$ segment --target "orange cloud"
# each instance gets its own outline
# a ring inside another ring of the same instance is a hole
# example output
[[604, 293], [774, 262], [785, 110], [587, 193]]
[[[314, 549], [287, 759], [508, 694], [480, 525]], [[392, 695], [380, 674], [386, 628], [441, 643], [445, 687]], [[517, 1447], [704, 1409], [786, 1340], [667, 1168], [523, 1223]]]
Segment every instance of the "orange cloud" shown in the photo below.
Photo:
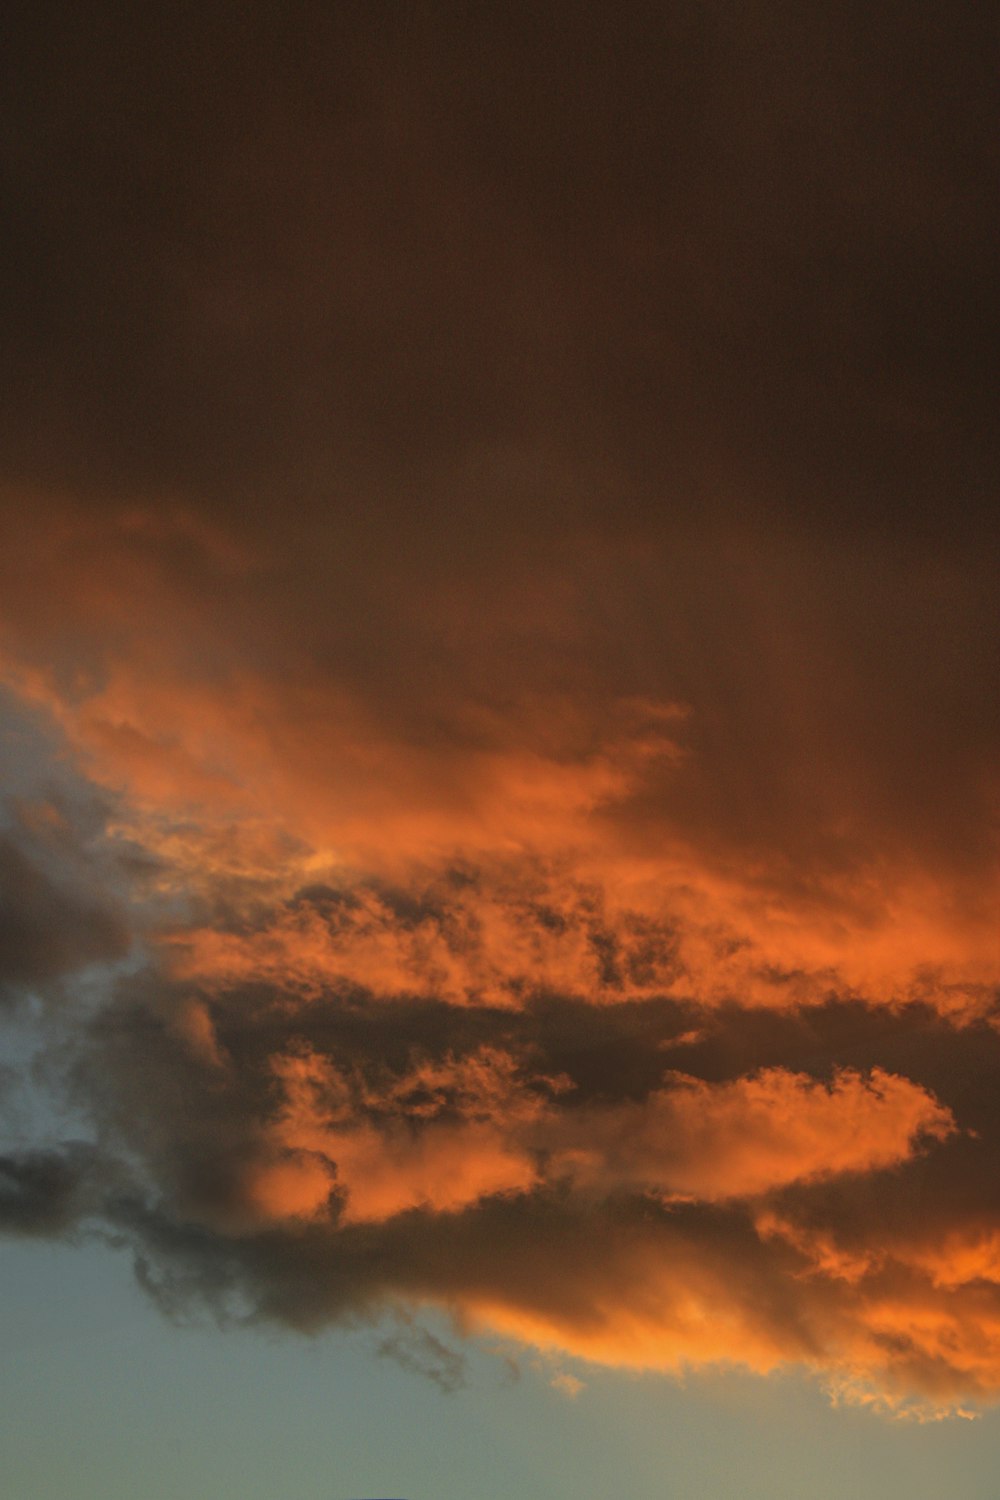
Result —
[[[804, 736], [785, 766], [809, 783], [810, 797], [771, 816], [740, 746], [720, 748], [709, 698], [656, 690], [620, 670], [605, 682], [525, 669], [505, 678], [489, 640], [517, 628], [510, 599], [475, 634], [498, 679], [464, 663], [451, 599], [405, 604], [406, 620], [455, 656], [411, 685], [388, 653], [341, 670], [350, 621], [326, 635], [277, 586], [256, 550], [177, 515], [155, 523], [143, 513], [81, 528], [68, 522], [27, 553], [67, 585], [67, 596], [5, 609], [3, 675], [14, 711], [47, 726], [53, 784], [22, 798], [11, 871], [48, 860], [73, 892], [99, 866], [131, 924], [133, 959], [79, 1038], [78, 1091], [90, 1100], [129, 1187], [104, 1190], [96, 1167], [78, 1190], [67, 1164], [17, 1162], [11, 1223], [46, 1226], [101, 1212], [176, 1298], [227, 1286], [259, 1315], [309, 1328], [398, 1301], [447, 1307], [462, 1322], [614, 1365], [670, 1370], [730, 1360], [762, 1372], [796, 1361], [827, 1378], [840, 1397], [903, 1409], [914, 1391], [935, 1410], [1000, 1391], [997, 1218], [981, 1199], [982, 1164], [950, 1178], [944, 1163], [1000, 1132], [969, 1072], [974, 1051], [938, 1071], [950, 1048], [990, 1048], [997, 962], [992, 873], [875, 821], [870, 839], [857, 831], [863, 799], [837, 777], [808, 781], [824, 753], [809, 674], [776, 625], [764, 631], [770, 663]], [[64, 776], [100, 809], [83, 856]], [[581, 622], [562, 618], [550, 632], [571, 655], [586, 637]], [[879, 1194], [901, 1195], [891, 1223], [880, 1218]], [[80, 949], [119, 956], [126, 945], [116, 938]]]
[[[460, 1003], [521, 995], [526, 985], [568, 990], [599, 1001], [687, 989], [707, 1001], [784, 1007], [821, 1002], [832, 990], [851, 991], [883, 1005], [920, 996], [958, 1016], [984, 1013], [1000, 974], [996, 865], [963, 870], [933, 850], [858, 826], [861, 795], [842, 771], [815, 785], [812, 811], [790, 808], [777, 832], [747, 838], [742, 825], [762, 811], [737, 747], [705, 749], [717, 709], [709, 702], [575, 680], [557, 689], [528, 669], [484, 687], [469, 677], [447, 598], [400, 596], [412, 624], [454, 657], [454, 680], [426, 682], [413, 699], [383, 660], [371, 682], [340, 667], [319, 613], [289, 587], [290, 552], [269, 561], [251, 532], [180, 507], [110, 507], [102, 515], [46, 500], [44, 528], [19, 528], [3, 576], [9, 587], [0, 617], [0, 674], [18, 698], [44, 714], [83, 773], [114, 802], [113, 830], [151, 855], [157, 893], [237, 904], [254, 913], [253, 931], [194, 921], [171, 936], [179, 974], [232, 983], [251, 972], [304, 993], [340, 978], [397, 991], [430, 984]], [[307, 884], [350, 886], [371, 876], [417, 892], [457, 863], [485, 872], [479, 890], [449, 898], [466, 936], [403, 928], [371, 903], [337, 931], [280, 903]], [[826, 765], [809, 667], [781, 627], [769, 572], [779, 563], [752, 550], [732, 556], [765, 657], [805, 739], [800, 777]], [[637, 927], [671, 933], [671, 961], [627, 961], [612, 984], [578, 913], [583, 888], [594, 893], [609, 942], [635, 957]], [[477, 638], [499, 673], [504, 657], [491, 631], [505, 639], [517, 622], [500, 597]], [[522, 910], [541, 900], [563, 926], [544, 933]], [[45, 577], [49, 589], [28, 588], [25, 580]], [[543, 618], [538, 638], [552, 647]]]
[[572, 1143], [555, 1152], [553, 1171], [565, 1170], [582, 1186], [600, 1186], [605, 1192], [635, 1188], [685, 1196], [707, 1203], [761, 1195], [788, 1184], [851, 1172], [867, 1172], [898, 1164], [909, 1156], [917, 1140], [943, 1140], [955, 1127], [950, 1111], [911, 1081], [875, 1070], [869, 1079], [843, 1071], [827, 1086], [807, 1076], [770, 1068], [754, 1076], [717, 1084], [678, 1075], [670, 1088], [651, 1094], [642, 1104], [566, 1117], [560, 1128]]
[[[281, 1182], [316, 1182], [315, 1209], [325, 1204], [329, 1189], [314, 1176], [313, 1162], [324, 1160], [344, 1195], [343, 1222], [382, 1220], [416, 1207], [449, 1213], [497, 1194], [523, 1194], [565, 1181], [582, 1193], [604, 1197], [633, 1193], [708, 1203], [761, 1196], [792, 1183], [880, 1170], [903, 1162], [922, 1146], [946, 1138], [955, 1127], [950, 1112], [910, 1081], [877, 1071], [868, 1079], [844, 1071], [828, 1085], [777, 1069], [716, 1085], [680, 1075], [640, 1103], [572, 1109], [557, 1103], [569, 1079], [519, 1080], [513, 1058], [489, 1049], [464, 1060], [418, 1066], [380, 1090], [343, 1076], [330, 1061], [308, 1054], [282, 1057], [273, 1064], [285, 1101], [267, 1136], [267, 1150], [291, 1154], [302, 1166], [280, 1168]], [[289, 1188], [290, 1213], [301, 1212], [299, 1196]]]
[[[282, 1148], [318, 1153], [334, 1167], [339, 1188], [345, 1193], [344, 1222], [383, 1220], [416, 1207], [450, 1213], [495, 1194], [528, 1192], [539, 1182], [536, 1168], [511, 1128], [537, 1109], [528, 1093], [518, 1087], [509, 1059], [488, 1052], [457, 1066], [416, 1069], [381, 1098], [365, 1089], [353, 1109], [348, 1085], [329, 1064], [315, 1057], [287, 1057], [276, 1061], [275, 1070], [284, 1085], [285, 1102], [273, 1135]], [[365, 1123], [365, 1108], [357, 1109], [358, 1102], [381, 1117], [378, 1124]], [[451, 1121], [445, 1100], [461, 1113], [460, 1122]]]

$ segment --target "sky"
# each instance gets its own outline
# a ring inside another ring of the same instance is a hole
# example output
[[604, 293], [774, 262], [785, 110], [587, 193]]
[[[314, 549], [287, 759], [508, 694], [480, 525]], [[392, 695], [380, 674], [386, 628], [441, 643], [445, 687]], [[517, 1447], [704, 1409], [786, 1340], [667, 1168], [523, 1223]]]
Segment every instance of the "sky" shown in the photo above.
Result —
[[0, 156], [8, 224], [0, 277], [0, 1237], [4, 1438], [20, 1500], [183, 1500], [194, 1494], [408, 1500], [890, 1496], [987, 1500], [1000, 1441], [1000, 935], [996, 347], [997, 24], [981, 5], [630, 0], [614, 7], [431, 0], [149, 5], [12, 0], [1, 18]]

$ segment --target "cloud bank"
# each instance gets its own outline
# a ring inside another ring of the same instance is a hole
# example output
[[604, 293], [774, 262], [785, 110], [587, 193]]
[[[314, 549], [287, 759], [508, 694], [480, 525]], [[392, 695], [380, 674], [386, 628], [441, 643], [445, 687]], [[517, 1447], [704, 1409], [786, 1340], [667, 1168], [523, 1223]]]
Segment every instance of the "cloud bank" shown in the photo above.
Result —
[[16, 230], [7, 268], [0, 556], [0, 1015], [36, 1051], [28, 1082], [48, 1103], [0, 1152], [0, 1228], [22, 1236], [104, 1235], [132, 1255], [139, 1280], [171, 1315], [194, 1309], [308, 1330], [394, 1313], [384, 1351], [452, 1387], [462, 1371], [411, 1319], [430, 1305], [479, 1330], [627, 1368], [805, 1365], [842, 1398], [933, 1414], [1000, 1393], [997, 845], [996, 425], [990, 391], [997, 304], [992, 248], [993, 90], [982, 18], [953, 4], [820, 14], [782, 6], [636, 5], [588, 18], [578, 8], [303, 4], [213, 7], [163, 28], [118, 6], [35, 5], [9, 21], [15, 87], [3, 107], [3, 161]]

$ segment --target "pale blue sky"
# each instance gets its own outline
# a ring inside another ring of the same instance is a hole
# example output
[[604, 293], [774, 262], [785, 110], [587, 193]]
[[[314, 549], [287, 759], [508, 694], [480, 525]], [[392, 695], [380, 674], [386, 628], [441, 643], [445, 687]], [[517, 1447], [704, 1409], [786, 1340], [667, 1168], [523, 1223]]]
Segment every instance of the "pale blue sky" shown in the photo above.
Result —
[[512, 1382], [499, 1358], [473, 1351], [467, 1386], [453, 1394], [377, 1355], [371, 1333], [334, 1331], [314, 1340], [251, 1331], [175, 1328], [136, 1289], [126, 1258], [99, 1247], [77, 1248], [8, 1242], [0, 1246], [0, 1318], [4, 1332], [0, 1379], [6, 1497], [15, 1500], [350, 1500], [354, 1497], [404, 1497], [408, 1500], [607, 1500], [879, 1500], [995, 1500], [1000, 1416], [919, 1426], [831, 1408], [817, 1387], [793, 1377], [765, 1381], [737, 1375], [691, 1380], [685, 1387], [661, 1378], [634, 1378], [567, 1364], [587, 1385], [574, 1401], [550, 1388], [551, 1369], [532, 1370], [526, 1357], [521, 1378]]

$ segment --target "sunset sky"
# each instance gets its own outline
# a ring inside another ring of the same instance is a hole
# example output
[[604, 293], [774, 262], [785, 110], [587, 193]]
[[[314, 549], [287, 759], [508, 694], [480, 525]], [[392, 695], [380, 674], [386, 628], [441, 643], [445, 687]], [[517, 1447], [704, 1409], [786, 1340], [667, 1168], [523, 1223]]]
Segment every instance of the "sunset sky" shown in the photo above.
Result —
[[4, 245], [0, 435], [0, 1442], [16, 1500], [355, 1500], [606, 1500], [995, 1500], [1000, 1450], [1000, 506], [997, 24], [988, 7], [952, 0], [562, 3], [348, 0], [175, 4], [10, 0], [1, 17]]

